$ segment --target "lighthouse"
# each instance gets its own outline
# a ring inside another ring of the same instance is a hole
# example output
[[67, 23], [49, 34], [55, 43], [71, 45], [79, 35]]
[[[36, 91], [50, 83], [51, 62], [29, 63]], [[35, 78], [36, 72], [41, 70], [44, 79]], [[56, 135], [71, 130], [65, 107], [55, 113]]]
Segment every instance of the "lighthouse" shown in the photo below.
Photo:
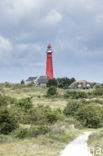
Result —
[[53, 53], [51, 45], [48, 45], [47, 50], [47, 59], [46, 70], [46, 74], [48, 78], [53, 79], [53, 68], [52, 57], [52, 53]]

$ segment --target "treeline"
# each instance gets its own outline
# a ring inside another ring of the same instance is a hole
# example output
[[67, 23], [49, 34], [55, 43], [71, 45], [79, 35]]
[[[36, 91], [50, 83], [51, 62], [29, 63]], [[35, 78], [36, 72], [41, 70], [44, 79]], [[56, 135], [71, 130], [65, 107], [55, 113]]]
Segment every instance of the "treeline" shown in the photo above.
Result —
[[70, 78], [64, 77], [64, 78], [50, 79], [47, 84], [47, 87], [54, 86], [58, 87], [59, 88], [67, 89], [70, 85], [71, 84], [77, 80], [74, 78]]

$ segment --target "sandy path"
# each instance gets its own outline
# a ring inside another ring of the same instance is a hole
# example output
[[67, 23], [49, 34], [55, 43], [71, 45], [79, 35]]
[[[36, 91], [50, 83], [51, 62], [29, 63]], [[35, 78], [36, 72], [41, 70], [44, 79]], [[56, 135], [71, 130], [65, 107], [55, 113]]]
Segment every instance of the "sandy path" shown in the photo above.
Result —
[[88, 138], [91, 133], [89, 132], [85, 132], [84, 134], [80, 136], [68, 145], [66, 147], [61, 153], [60, 156], [92, 156], [89, 151], [88, 149], [87, 142]]

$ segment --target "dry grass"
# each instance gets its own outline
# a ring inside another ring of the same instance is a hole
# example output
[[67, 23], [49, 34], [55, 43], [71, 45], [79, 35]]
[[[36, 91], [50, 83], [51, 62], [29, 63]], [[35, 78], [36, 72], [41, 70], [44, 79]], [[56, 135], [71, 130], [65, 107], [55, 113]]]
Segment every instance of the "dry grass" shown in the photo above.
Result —
[[0, 94], [4, 94], [10, 97], [12, 97], [18, 99], [29, 97], [32, 97], [32, 101], [35, 106], [38, 105], [50, 106], [50, 107], [54, 109], [61, 108], [59, 109], [64, 109], [64, 108], [66, 105], [68, 100], [63, 98], [63, 97], [65, 90], [61, 89], [58, 89], [59, 97], [57, 98], [45, 98], [46, 92], [47, 92], [47, 88], [31, 87], [28, 86], [19, 88], [20, 87], [7, 87], [3, 86], [2, 89], [1, 91], [0, 89]]
[[59, 153], [60, 149], [64, 147], [64, 144], [60, 144], [58, 141], [58, 143], [48, 139], [42, 136], [34, 139], [32, 139], [20, 140], [13, 143], [5, 144], [1, 144], [0, 147], [0, 156], [57, 156]]
[[[73, 129], [66, 129], [65, 127], [65, 133], [63, 134], [59, 134], [59, 140], [55, 139], [52, 139], [49, 135], [49, 134], [42, 136], [40, 136], [36, 138], [30, 138], [22, 140], [18, 140], [10, 143], [0, 144], [0, 156], [57, 156], [61, 153], [60, 152], [66, 145], [68, 143], [78, 136], [81, 133], [77, 130]], [[62, 137], [66, 139], [62, 140]], [[58, 128], [56, 128], [58, 131], [59, 132]], [[55, 136], [55, 132], [53, 135]], [[63, 126], [62, 129], [64, 129]]]

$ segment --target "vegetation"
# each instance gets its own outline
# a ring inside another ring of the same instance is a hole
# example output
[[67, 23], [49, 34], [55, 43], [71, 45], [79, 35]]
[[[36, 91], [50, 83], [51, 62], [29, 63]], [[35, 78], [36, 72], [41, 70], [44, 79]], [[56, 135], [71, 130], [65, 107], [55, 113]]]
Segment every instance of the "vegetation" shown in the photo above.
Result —
[[70, 78], [72, 79], [65, 77], [63, 78], [58, 78], [57, 81], [58, 87], [61, 88], [67, 89], [69, 85], [73, 83], [75, 80], [76, 82], [75, 78]]
[[47, 87], [49, 87], [53, 86], [57, 87], [57, 80], [55, 79], [49, 79], [47, 83]]
[[97, 131], [91, 135], [90, 135], [88, 143], [89, 147], [90, 145], [91, 153], [93, 153], [94, 156], [98, 156], [96, 155], [101, 156], [103, 155], [103, 129], [101, 129]]
[[99, 88], [88, 90], [79, 90], [81, 89], [73, 90], [66, 90], [62, 88], [57, 88], [57, 86], [44, 87], [40, 88], [33, 85], [13, 84], [6, 83], [4, 84], [0, 84], [0, 155], [8, 156], [8, 150], [11, 156], [15, 155], [16, 156], [32, 155], [43, 156], [55, 156], [59, 155], [59, 153], [65, 146], [68, 142], [72, 140], [80, 134], [80, 131], [76, 129], [91, 128], [99, 128], [103, 126], [103, 89]]
[[9, 112], [6, 108], [0, 108], [0, 133], [3, 134], [8, 134], [12, 131], [18, 127], [17, 122], [15, 119]]
[[64, 110], [64, 114], [68, 116], [75, 116], [77, 112], [83, 104], [82, 103], [75, 100], [74, 101], [70, 101], [67, 105]]
[[24, 79], [23, 81], [22, 79], [21, 84], [24, 85], [25, 83]]
[[98, 128], [102, 126], [103, 126], [103, 107], [99, 106], [90, 105], [86, 105], [86, 106], [80, 108], [77, 112], [76, 116], [77, 120], [79, 120], [82, 124], [84, 126], [90, 128]]
[[68, 90], [64, 96], [66, 98], [71, 98], [76, 99], [83, 98], [87, 98], [87, 93], [86, 93], [82, 91], [81, 91], [77, 90], [79, 91], [72, 90]]
[[50, 96], [57, 95], [57, 88], [55, 86], [51, 86], [47, 91], [47, 96]]

